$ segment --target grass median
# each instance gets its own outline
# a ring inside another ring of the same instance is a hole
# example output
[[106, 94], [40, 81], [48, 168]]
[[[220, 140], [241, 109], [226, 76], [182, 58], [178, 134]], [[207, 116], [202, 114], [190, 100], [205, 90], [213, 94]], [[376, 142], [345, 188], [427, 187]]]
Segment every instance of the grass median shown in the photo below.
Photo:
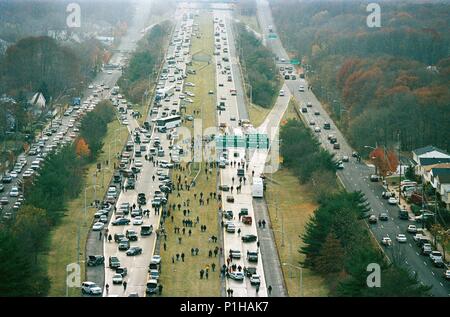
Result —
[[[318, 205], [315, 201], [314, 193], [308, 185], [301, 185], [296, 177], [286, 168], [282, 168], [270, 177], [274, 180], [268, 182], [267, 189], [265, 195], [268, 206], [270, 218], [273, 226], [276, 243], [281, 263], [288, 263], [292, 265], [299, 266], [299, 262], [304, 261], [304, 255], [297, 252], [303, 244], [300, 235], [304, 233], [306, 223]], [[329, 292], [324, 279], [307, 269], [303, 269], [303, 296], [327, 296]], [[301, 296], [300, 282], [300, 271], [287, 265], [282, 267], [284, 277], [289, 296]], [[288, 108], [283, 117], [281, 124], [289, 119], [299, 119], [295, 110], [296, 102], [291, 98]], [[284, 238], [283, 240], [282, 231], [284, 231]]]
[[[61, 222], [51, 233], [49, 241], [49, 251], [44, 255], [42, 259], [46, 264], [48, 275], [51, 281], [51, 287], [49, 292], [49, 296], [66, 296], [66, 266], [71, 263], [77, 263], [79, 254], [81, 272], [81, 280], [85, 275], [84, 261], [86, 257], [85, 251], [85, 247], [88, 234], [91, 227], [93, 216], [96, 210], [93, 208], [89, 208], [89, 204], [94, 200], [94, 176], [96, 172], [97, 163], [102, 163], [102, 172], [97, 173], [95, 182], [101, 187], [97, 187], [96, 198], [101, 200], [107, 190], [109, 182], [114, 172], [113, 166], [117, 160], [114, 154], [119, 151], [126, 142], [128, 136], [128, 132], [116, 119], [108, 125], [108, 130], [104, 140], [104, 145], [102, 151], [95, 162], [88, 165], [85, 171], [84, 180], [84, 184], [89, 188], [86, 192], [86, 201], [88, 206], [86, 216], [84, 216], [85, 201], [84, 192], [84, 185], [82, 191], [78, 197], [68, 202], [66, 208], [66, 216], [62, 218]], [[68, 296], [80, 296], [80, 290], [76, 288], [70, 288]], [[109, 160], [109, 147], [111, 144], [111, 156]], [[105, 170], [105, 161], [110, 160], [108, 165]], [[115, 141], [116, 134], [118, 141]]]
[[[209, 251], [221, 245], [209, 241], [209, 237], [219, 235], [218, 220], [218, 210], [219, 202], [213, 198], [209, 199], [209, 205], [206, 200], [210, 197], [208, 193], [216, 191], [217, 173], [216, 169], [205, 171], [206, 163], [194, 163], [191, 168], [184, 171], [174, 170], [172, 179], [177, 185], [177, 177], [181, 174], [181, 183], [184, 184], [185, 177], [188, 184], [198, 174], [195, 187], [180, 192], [179, 198], [176, 191], [170, 195], [169, 204], [181, 205], [181, 209], [171, 210], [172, 221], [170, 216], [165, 224], [168, 234], [167, 241], [161, 241], [162, 268], [161, 282], [164, 286], [164, 296], [220, 296], [219, 255], [209, 257]], [[215, 96], [215, 65], [213, 59], [213, 30], [212, 15], [208, 13], [202, 13], [196, 19], [200, 32], [196, 32], [200, 38], [193, 36], [191, 50], [194, 55], [192, 65], [188, 68], [196, 70], [196, 75], [189, 75], [186, 81], [194, 83], [194, 87], [187, 86], [183, 89], [195, 93], [193, 104], [188, 104], [186, 113], [202, 120], [203, 129], [209, 127], [216, 126]], [[185, 234], [181, 233], [183, 228], [182, 219], [190, 219], [195, 223], [199, 216], [199, 223], [192, 227], [185, 227]], [[209, 266], [209, 279], [200, 279], [200, 270], [205, 268]], [[205, 205], [200, 206], [199, 201], [200, 193], [204, 194]], [[193, 131], [193, 122], [184, 121], [184, 125]], [[191, 255], [191, 248], [199, 248], [199, 255]], [[185, 254], [184, 262], [180, 259], [176, 260], [177, 252], [181, 257], [181, 253]], [[173, 233], [175, 226], [180, 228], [180, 234]], [[191, 211], [189, 215], [183, 213], [184, 208]], [[203, 224], [207, 229], [204, 233], [200, 229]], [[211, 271], [213, 262], [216, 267], [215, 273]], [[189, 207], [182, 204], [189, 199]], [[200, 111], [200, 115], [194, 115], [194, 111]], [[208, 94], [211, 89], [214, 94]], [[192, 230], [189, 237], [188, 230]], [[171, 262], [173, 256], [175, 264]], [[180, 244], [178, 238], [182, 239]]]

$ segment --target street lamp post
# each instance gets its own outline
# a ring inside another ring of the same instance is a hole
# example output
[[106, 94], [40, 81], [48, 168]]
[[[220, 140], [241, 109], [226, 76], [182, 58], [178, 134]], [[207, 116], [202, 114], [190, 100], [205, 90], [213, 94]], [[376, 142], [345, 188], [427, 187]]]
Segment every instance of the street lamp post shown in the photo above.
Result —
[[303, 291], [303, 268], [299, 266], [293, 265], [285, 262], [281, 264], [284, 266], [289, 266], [296, 269], [300, 270], [300, 296], [302, 297], [304, 296]]

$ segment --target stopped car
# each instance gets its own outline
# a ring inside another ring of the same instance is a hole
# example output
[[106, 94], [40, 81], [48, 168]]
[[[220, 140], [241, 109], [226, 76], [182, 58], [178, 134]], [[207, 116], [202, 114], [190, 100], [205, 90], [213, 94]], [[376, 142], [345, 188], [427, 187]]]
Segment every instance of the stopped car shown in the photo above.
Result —
[[134, 246], [127, 250], [126, 255], [129, 256], [133, 256], [137, 255], [142, 254], [142, 248], [140, 247]]
[[128, 225], [130, 222], [130, 220], [125, 218], [119, 218], [117, 219], [113, 221], [112, 220], [112, 224], [113, 226], [124, 225]]
[[134, 217], [133, 221], [133, 225], [141, 225], [143, 224], [143, 220], [142, 216], [138, 216]]
[[101, 295], [102, 293], [102, 289], [99, 287], [98, 287], [96, 283], [88, 281], [84, 282], [83, 282], [81, 286], [81, 290], [83, 294], [92, 295]]
[[230, 249], [230, 250], [229, 254], [231, 258], [236, 259], [240, 259], [241, 257], [241, 252], [238, 250]]
[[112, 280], [113, 284], [122, 284], [123, 280], [123, 276], [121, 274], [117, 273], [113, 275]]
[[438, 259], [442, 260], [443, 256], [442, 258], [442, 253], [439, 251], [432, 251], [429, 256], [432, 261], [434, 261]]
[[243, 281], [245, 277], [243, 272], [235, 271], [236, 272], [232, 272], [228, 274], [228, 277], [234, 280], [239, 281]]
[[110, 256], [109, 259], [109, 267], [115, 269], [119, 267], [120, 267], [120, 263], [119, 259], [115, 256]]
[[382, 244], [386, 246], [388, 246], [392, 245], [392, 239], [391, 241], [390, 237], [383, 237], [381, 241]]
[[117, 274], [121, 274], [123, 278], [124, 277], [127, 275], [127, 268], [123, 267], [118, 267], [117, 269], [116, 267], [116, 272]]
[[125, 251], [129, 249], [130, 247], [130, 241], [126, 238], [124, 238], [120, 241], [119, 242], [118, 249], [121, 251]]
[[368, 221], [370, 222], [368, 223], [375, 224], [377, 223], [377, 219], [376, 215], [370, 215]]
[[414, 225], [408, 225], [407, 230], [407, 232], [412, 233], [416, 233], [417, 231], [417, 227]]
[[90, 255], [88, 256], [87, 265], [90, 266], [94, 266], [103, 265], [104, 263], [104, 256], [100, 255]]
[[386, 213], [381, 213], [379, 216], [379, 220], [384, 221], [388, 221], [389, 217], [388, 219], [388, 214]]
[[257, 236], [255, 235], [250, 234], [242, 236], [242, 238], [241, 238], [243, 242], [253, 242], [257, 241]]
[[432, 247], [430, 243], [426, 243], [422, 245], [421, 251], [422, 255], [430, 255], [432, 251]]
[[391, 205], [395, 205], [399, 202], [398, 201], [395, 197], [391, 197], [388, 199], [388, 203]]
[[231, 233], [235, 233], [236, 229], [235, 224], [231, 222], [230, 222], [226, 224], [226, 232]]
[[254, 274], [250, 277], [250, 281], [251, 285], [259, 285], [261, 284], [261, 280], [259, 275], [258, 274]]
[[94, 224], [92, 228], [93, 231], [99, 231], [103, 230], [103, 229], [105, 225], [103, 222], [98, 222], [94, 223]]
[[407, 239], [405, 235], [403, 234], [397, 234], [396, 238], [397, 242], [402, 243], [406, 243], [407, 241]]

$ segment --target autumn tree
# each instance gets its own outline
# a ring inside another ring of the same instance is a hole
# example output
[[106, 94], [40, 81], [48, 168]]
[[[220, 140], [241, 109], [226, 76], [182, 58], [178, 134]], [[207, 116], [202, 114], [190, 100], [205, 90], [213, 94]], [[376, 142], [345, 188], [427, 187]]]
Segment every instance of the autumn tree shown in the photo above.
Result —
[[75, 148], [76, 154], [81, 157], [86, 157], [90, 156], [90, 150], [88, 145], [84, 139], [85, 138], [79, 137], [76, 141]]

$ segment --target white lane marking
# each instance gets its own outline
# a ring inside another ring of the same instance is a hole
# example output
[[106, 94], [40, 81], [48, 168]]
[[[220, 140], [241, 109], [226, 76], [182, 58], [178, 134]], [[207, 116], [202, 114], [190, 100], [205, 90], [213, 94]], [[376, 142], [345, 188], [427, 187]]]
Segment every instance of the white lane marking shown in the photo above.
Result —
[[427, 266], [427, 263], [424, 261], [425, 266]]
[[435, 275], [435, 274], [432, 270], [431, 272], [433, 275], [434, 277]]

